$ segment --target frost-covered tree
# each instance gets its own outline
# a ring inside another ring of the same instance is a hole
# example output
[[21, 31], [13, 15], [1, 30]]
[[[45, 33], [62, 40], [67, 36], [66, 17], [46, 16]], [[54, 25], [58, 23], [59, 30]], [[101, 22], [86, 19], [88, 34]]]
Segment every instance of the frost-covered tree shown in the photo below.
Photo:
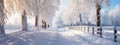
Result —
[[[107, 4], [105, 5], [109, 5], [109, 0], [70, 0], [68, 4], [68, 9], [67, 7], [66, 11], [63, 16], [64, 18], [63, 17], [64, 22], [67, 22], [69, 21], [68, 25], [70, 23], [81, 22], [76, 18], [79, 18], [80, 13], [82, 15], [80, 16], [84, 19], [79, 19], [82, 20], [82, 24], [84, 24], [85, 26], [86, 22], [88, 22], [86, 23], [91, 22], [92, 24], [96, 24], [98, 28], [99, 26], [100, 28], [101, 23], [100, 25], [100, 11], [102, 7], [102, 5]], [[73, 21], [70, 19], [75, 19]], [[101, 30], [100, 33], [101, 35]], [[65, 17], [66, 17], [66, 18], [65, 19]], [[68, 23], [66, 23], [66, 24], [67, 24]], [[99, 28], [99, 30], [100, 30], [100, 29]]]
[[[48, 24], [52, 24], [50, 23], [52, 19], [52, 18], [55, 14], [55, 13], [58, 8], [60, 2], [58, 1], [60, 0], [33, 0], [28, 0], [28, 4], [29, 4], [28, 6], [30, 7], [29, 10], [32, 10], [33, 15], [34, 13], [35, 19], [35, 27], [38, 27], [38, 23], [39, 21], [37, 20], [41, 19], [41, 22], [43, 20]], [[29, 1], [30, 1], [30, 4], [29, 3]]]
[[109, 4], [108, 5], [109, 0], [96, 0], [95, 2], [96, 6], [96, 10], [97, 22], [96, 22], [98, 27], [99, 26], [101, 25], [100, 18], [100, 11], [102, 7], [102, 2], [105, 2], [108, 6]]
[[4, 35], [5, 33], [4, 25], [6, 16], [4, 10], [4, 0], [0, 0], [0, 37]]
[[26, 11], [24, 11], [21, 18], [22, 20], [22, 29], [23, 31], [27, 31], [28, 29], [27, 18], [27, 16]]
[[[96, 24], [96, 20], [97, 22], [96, 17], [97, 17], [96, 14], [96, 8], [97, 10], [96, 6], [97, 2], [98, 4], [101, 3], [100, 6], [102, 6], [102, 4], [108, 4], [106, 5], [110, 4], [108, 2], [110, 1], [106, 0], [69, 0], [67, 8], [65, 11], [65, 12], [62, 17], [63, 17], [64, 23], [68, 22], [69, 21], [68, 25], [70, 23], [77, 22], [81, 22], [77, 19], [79, 19], [79, 15], [81, 14], [81, 17], [85, 19], [82, 19], [83, 21], [82, 20], [83, 24], [87, 22], [89, 22], [93, 24]], [[75, 19], [76, 17], [76, 20], [72, 21], [68, 18], [70, 18]], [[75, 16], [75, 17], [74, 18], [74, 16]], [[67, 18], [64, 18], [65, 17]]]
[[10, 15], [12, 15], [16, 13], [18, 13], [21, 17], [21, 26], [22, 30], [27, 29], [27, 19], [26, 21], [27, 18], [25, 12], [26, 14], [27, 4], [26, 0], [4, 0], [5, 4], [5, 10], [8, 11], [9, 14], [6, 16], [10, 17]]
[[55, 28], [63, 27], [64, 26], [63, 22], [61, 18], [61, 15], [56, 15], [56, 17], [55, 15], [52, 23], [52, 27]]
[[[64, 23], [66, 24], [68, 23], [65, 23], [69, 21], [68, 25], [70, 23], [80, 22], [81, 19], [79, 19], [79, 15], [81, 14], [81, 17], [85, 19], [82, 19], [82, 23], [87, 22], [87, 19], [88, 17], [89, 20], [88, 21], [92, 22], [93, 24], [94, 22], [91, 21], [94, 21], [95, 19], [94, 15], [95, 17], [95, 3], [90, 2], [90, 0], [70, 0], [68, 3], [68, 7], [65, 11], [65, 12], [62, 17], [63, 17]], [[75, 20], [71, 21], [71, 18]], [[66, 18], [65, 19], [65, 17], [66, 17]], [[92, 17], [92, 18], [91, 19], [91, 17]]]
[[[96, 23], [98, 28], [99, 26], [98, 30], [98, 35], [99, 33], [101, 38], [102, 36], [102, 28], [100, 26], [101, 26], [101, 22], [100, 17], [101, 17], [100, 12], [102, 6], [101, 6], [103, 1], [105, 1], [103, 0], [97, 0], [96, 2], [95, 0], [96, 8], [96, 16], [97, 16], [96, 20], [97, 18]], [[105, 0], [106, 1], [104, 2], [108, 2], [108, 0]]]

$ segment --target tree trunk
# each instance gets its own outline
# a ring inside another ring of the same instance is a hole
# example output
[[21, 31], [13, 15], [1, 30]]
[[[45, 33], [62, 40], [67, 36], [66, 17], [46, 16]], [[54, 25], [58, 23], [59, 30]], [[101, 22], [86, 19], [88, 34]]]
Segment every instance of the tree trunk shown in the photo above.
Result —
[[35, 16], [35, 27], [37, 30], [38, 26], [38, 16]]
[[38, 25], [38, 17], [36, 15], [35, 20], [35, 27], [39, 26]]
[[97, 22], [96, 21], [98, 28], [100, 25], [100, 12], [101, 8], [99, 4], [96, 4], [96, 10]]
[[81, 14], [79, 15], [80, 21], [80, 26], [82, 26], [82, 19]]
[[96, 10], [97, 22], [96, 21], [97, 25], [97, 31], [98, 29], [97, 33], [100, 34], [101, 39], [102, 37], [102, 29], [100, 21], [100, 12], [101, 8], [100, 4], [97, 3], [96, 6]]
[[22, 29], [23, 31], [27, 31], [28, 29], [27, 18], [26, 12], [24, 11], [21, 18], [22, 20]]
[[4, 34], [5, 35], [4, 22], [5, 16], [4, 18], [5, 14], [4, 16], [4, 10], [3, 12], [4, 8], [4, 0], [0, 0], [0, 36], [1, 38]]
[[42, 28], [45, 28], [46, 30], [46, 21], [42, 20]]
[[5, 35], [5, 31], [4, 26], [3, 24], [0, 24], [0, 37], [3, 37]]

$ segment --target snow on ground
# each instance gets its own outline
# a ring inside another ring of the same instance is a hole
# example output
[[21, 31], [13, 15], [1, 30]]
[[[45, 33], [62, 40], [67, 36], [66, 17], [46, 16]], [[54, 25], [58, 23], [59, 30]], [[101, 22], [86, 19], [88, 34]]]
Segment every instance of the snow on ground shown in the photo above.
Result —
[[6, 34], [10, 34], [15, 32], [22, 31], [19, 29], [5, 29]]
[[38, 30], [36, 31], [34, 30], [26, 32], [24, 31], [20, 31], [15, 33], [9, 34], [7, 36], [6, 40], [1, 43], [0, 45], [50, 45], [54, 40], [56, 31], [55, 33], [55, 31], [51, 31], [41, 30], [42, 31]]
[[[45, 30], [47, 29], [36, 30], [26, 31], [28, 32], [22, 31], [16, 32], [9, 34], [7, 34], [6, 38], [7, 39], [1, 42], [0, 41], [0, 45], [120, 45], [120, 40], [117, 41], [119, 42], [114, 42], [112, 38], [107, 38], [105, 37], [101, 38], [97, 35], [92, 35], [91, 32], [87, 33], [89, 32], [84, 32], [80, 30], [70, 29], [68, 27], [66, 28], [58, 29], [54, 30], [56, 29], [53, 30], [49, 29]], [[110, 33], [109, 35], [111, 35]]]

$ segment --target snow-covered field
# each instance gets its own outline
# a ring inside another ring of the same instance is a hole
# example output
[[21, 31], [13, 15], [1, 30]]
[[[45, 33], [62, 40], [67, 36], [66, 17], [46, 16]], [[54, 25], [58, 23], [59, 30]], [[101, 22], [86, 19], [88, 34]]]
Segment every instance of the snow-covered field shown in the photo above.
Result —
[[22, 30], [19, 29], [5, 29], [5, 31], [8, 35], [9, 34], [20, 31]]
[[100, 38], [99, 35], [96, 34], [94, 35], [93, 36], [90, 29], [90, 32], [85, 32], [81, 30], [77, 29], [73, 29], [76, 28], [78, 27], [75, 27], [72, 29], [69, 29], [69, 27], [66, 28], [63, 28], [59, 29], [61, 28], [57, 29], [44, 29], [36, 30], [32, 30], [25, 32], [26, 31], [21, 31], [10, 33], [9, 32], [6, 36], [6, 39], [2, 41], [0, 41], [0, 45], [120, 45], [120, 38], [119, 38], [120, 36], [118, 32], [118, 36], [119, 36], [117, 40], [119, 42], [114, 42], [113, 39], [112, 35], [113, 36], [112, 30], [104, 30], [103, 33], [103, 38]]

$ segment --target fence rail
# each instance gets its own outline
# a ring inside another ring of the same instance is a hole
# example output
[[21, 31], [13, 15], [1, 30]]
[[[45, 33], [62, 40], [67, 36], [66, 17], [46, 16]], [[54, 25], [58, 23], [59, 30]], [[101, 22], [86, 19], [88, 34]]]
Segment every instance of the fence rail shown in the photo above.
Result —
[[98, 29], [96, 26], [72, 26], [68, 28], [72, 29], [85, 32], [85, 33], [88, 32], [92, 34], [93, 35], [99, 35], [100, 37], [113, 39], [114, 42], [117, 42], [117, 40], [120, 40], [120, 27], [108, 26], [106, 26], [100, 27], [98, 31], [97, 29]]

